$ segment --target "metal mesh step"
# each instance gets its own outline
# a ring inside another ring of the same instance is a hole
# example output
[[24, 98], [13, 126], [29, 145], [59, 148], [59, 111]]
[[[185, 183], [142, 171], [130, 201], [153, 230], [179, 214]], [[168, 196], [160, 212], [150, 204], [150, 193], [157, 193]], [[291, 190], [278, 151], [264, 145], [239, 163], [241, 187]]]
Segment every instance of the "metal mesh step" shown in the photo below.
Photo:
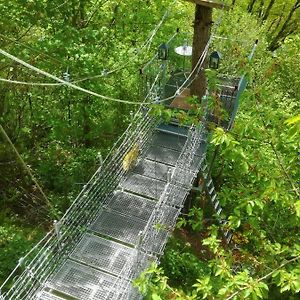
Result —
[[146, 158], [156, 161], [166, 164], [170, 165], [175, 166], [176, 163], [180, 155], [180, 152], [170, 149], [164, 147], [154, 146], [150, 146], [145, 155]]
[[181, 151], [186, 141], [186, 138], [179, 135], [176, 135], [176, 131], [177, 129], [179, 134], [180, 132], [179, 127], [175, 126], [172, 126], [175, 130], [174, 134], [170, 134], [163, 132], [157, 131], [154, 135], [151, 141], [151, 144], [154, 145], [163, 147], [179, 151]]
[[122, 184], [122, 187], [127, 190], [131, 191], [135, 193], [155, 199], [159, 199], [160, 196], [164, 190], [165, 186], [166, 186], [166, 182], [147, 177], [137, 174], [131, 173], [127, 178]]
[[116, 212], [108, 211], [102, 211], [99, 215], [95, 222], [91, 225], [91, 230], [108, 236], [124, 242], [130, 244], [134, 245], [138, 242], [138, 238], [139, 232], [143, 230], [145, 226], [146, 222], [136, 218], [121, 215]]
[[160, 180], [167, 181], [167, 175], [169, 168], [172, 172], [173, 168], [173, 167], [170, 166], [156, 161], [145, 159], [139, 162], [133, 170], [133, 172], [138, 174], [152, 178], [155, 178]]
[[108, 208], [112, 208], [111, 209], [119, 212], [126, 215], [133, 216], [146, 221], [148, 220], [155, 206], [155, 202], [145, 198], [129, 193], [125, 192], [117, 191], [114, 196], [111, 200], [108, 205]]
[[113, 276], [69, 260], [67, 260], [64, 264], [47, 285], [48, 286], [56, 290], [81, 300], [98, 300], [105, 299], [109, 293], [114, 287], [115, 282], [117, 278]]
[[[167, 181], [167, 177], [168, 171], [169, 169], [172, 174], [174, 167], [155, 161], [145, 159], [141, 161], [137, 164], [137, 166], [133, 169], [133, 173], [135, 173], [152, 178], [155, 178], [160, 180]], [[172, 178], [180, 184], [189, 184], [194, 176], [192, 173], [188, 174], [187, 174], [180, 172], [176, 172], [176, 177]]]
[[136, 252], [135, 249], [127, 247], [118, 243], [89, 234], [85, 234], [71, 255], [71, 259], [72, 258], [89, 265], [106, 271], [113, 274], [118, 275], [128, 260], [134, 256]]
[[53, 294], [45, 291], [40, 291], [42, 292], [38, 293], [35, 299], [38, 300], [64, 300], [64, 299]]

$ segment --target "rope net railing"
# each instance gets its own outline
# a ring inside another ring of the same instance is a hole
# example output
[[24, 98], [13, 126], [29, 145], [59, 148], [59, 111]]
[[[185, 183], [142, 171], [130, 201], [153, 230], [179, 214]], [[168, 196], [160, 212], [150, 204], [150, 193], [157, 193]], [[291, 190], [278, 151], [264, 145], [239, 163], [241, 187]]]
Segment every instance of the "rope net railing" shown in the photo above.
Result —
[[55, 229], [48, 233], [42, 244], [19, 264], [18, 272], [23, 269], [22, 273], [12, 278], [11, 282], [6, 282], [7, 286], [12, 286], [5, 293], [2, 285], [2, 294], [0, 294], [0, 299], [33, 299], [36, 293], [44, 288], [44, 284], [55, 269], [62, 264], [68, 255], [79, 241], [88, 227], [94, 220], [120, 182], [127, 172], [123, 164], [126, 154], [134, 148], [138, 148], [139, 153], [143, 153], [154, 130], [158, 121], [157, 119], [151, 116], [150, 111], [141, 106], [133, 118], [131, 123], [127, 129], [113, 146], [103, 163], [84, 187], [73, 203], [60, 220], [54, 225]]

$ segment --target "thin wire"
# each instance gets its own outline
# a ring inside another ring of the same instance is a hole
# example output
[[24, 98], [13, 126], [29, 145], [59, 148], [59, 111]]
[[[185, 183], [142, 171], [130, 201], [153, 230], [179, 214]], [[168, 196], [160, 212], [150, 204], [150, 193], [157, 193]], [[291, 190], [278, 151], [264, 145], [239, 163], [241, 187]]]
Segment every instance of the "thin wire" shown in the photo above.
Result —
[[[149, 50], [150, 45], [154, 37], [165, 20], [168, 16], [173, 6], [173, 4], [178, 0], [174, 0], [172, 4], [169, 5], [167, 9], [159, 23], [156, 25], [149, 38], [143, 43], [141, 48], [137, 51], [135, 52], [134, 57], [138, 56], [149, 44], [148, 49]], [[88, 80], [104, 77], [111, 74], [116, 72], [125, 68], [129, 65], [131, 64], [132, 60], [131, 60], [120, 66], [116, 67], [112, 70], [108, 72], [93, 76], [91, 76], [75, 80], [71, 83], [77, 83], [82, 82]], [[5, 79], [0, 77], [0, 81], [9, 83], [20, 84], [35, 86], [56, 86], [63, 85], [66, 83], [37, 83], [12, 80]], [[17, 43], [42, 55], [44, 55], [60, 63], [62, 63], [61, 61], [48, 55], [37, 50], [18, 41], [16, 41], [0, 33], [0, 37], [1, 36], [12, 41]], [[64, 5], [67, 1], [63, 3]], [[132, 102], [131, 104], [135, 103]]]
[[169, 6], [162, 18], [160, 22], [158, 24], [154, 31], [150, 37], [148, 41], [145, 45], [148, 49], [148, 51], [150, 47], [153, 39], [156, 34], [166, 18], [168, 17], [172, 8], [176, 2], [178, 0], [174, 0]]
[[[33, 86], [61, 86], [65, 84], [63, 83], [49, 83], [33, 82], [23, 81], [13, 80], [2, 78], [0, 78], [0, 81], [13, 84], [17, 84]], [[122, 65], [108, 72], [93, 76], [87, 77], [80, 79], [72, 81], [70, 82], [75, 83], [79, 83], [85, 81], [102, 77], [105, 77], [122, 69], [126, 67], [126, 65]], [[142, 70], [144, 70], [156, 57], [157, 59], [157, 52], [149, 62], [144, 66]], [[167, 42], [168, 45], [178, 34], [178, 32], [176, 32]]]
[[32, 65], [10, 54], [2, 49], [0, 49], [0, 54], [1, 54], [11, 59], [36, 72], [52, 79], [56, 81], [64, 84], [70, 87], [102, 99], [117, 102], [128, 104], [133, 104], [135, 105], [142, 104], [144, 103], [124, 100], [116, 98], [114, 98], [102, 95], [84, 88], [78, 86], [72, 83], [66, 81], [55, 76]]

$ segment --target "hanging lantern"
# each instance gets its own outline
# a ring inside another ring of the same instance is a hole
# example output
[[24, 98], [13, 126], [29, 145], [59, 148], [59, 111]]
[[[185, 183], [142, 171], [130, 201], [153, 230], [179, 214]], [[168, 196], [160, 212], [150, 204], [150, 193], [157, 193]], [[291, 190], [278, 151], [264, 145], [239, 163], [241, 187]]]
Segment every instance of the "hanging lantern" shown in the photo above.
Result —
[[167, 60], [168, 58], [169, 49], [168, 46], [164, 43], [160, 45], [158, 49], [158, 58], [161, 60]]
[[218, 69], [221, 57], [221, 54], [219, 52], [215, 51], [211, 53], [209, 60], [209, 68], [214, 69]]

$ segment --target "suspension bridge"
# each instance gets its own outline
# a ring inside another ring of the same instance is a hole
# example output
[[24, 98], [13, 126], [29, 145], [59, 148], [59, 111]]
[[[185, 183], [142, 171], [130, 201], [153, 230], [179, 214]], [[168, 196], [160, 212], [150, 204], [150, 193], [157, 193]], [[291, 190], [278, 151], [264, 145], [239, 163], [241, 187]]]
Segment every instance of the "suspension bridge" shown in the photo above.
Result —
[[[12, 286], [6, 293], [2, 294], [1, 299], [32, 299], [47, 300], [78, 299], [142, 299], [141, 295], [132, 285], [132, 281], [153, 262], [158, 262], [187, 197], [199, 172], [204, 179], [206, 190], [216, 214], [220, 215], [222, 211], [208, 169], [206, 154], [208, 134], [205, 121], [199, 126], [180, 126], [175, 119], [168, 124], [161, 123], [159, 119], [151, 114], [151, 109], [141, 106], [128, 128], [116, 143], [103, 163], [84, 187], [80, 194], [62, 218], [54, 224], [54, 228], [25, 259], [19, 261], [19, 267], [23, 268], [23, 273], [16, 277]], [[243, 86], [240, 81], [239, 89], [226, 85], [220, 93], [220, 98], [227, 105], [231, 116], [237, 101], [237, 96]], [[173, 77], [165, 84], [166, 90], [178, 85]], [[231, 232], [224, 232], [225, 239], [230, 242]], [[228, 89], [234, 91], [228, 94]]]
[[[24, 257], [19, 260], [18, 264], [5, 284], [8, 288], [0, 290], [0, 300], [19, 300], [23, 299], [50, 300], [142, 299], [142, 295], [131, 283], [153, 262], [158, 263], [164, 251], [165, 246], [197, 177], [202, 176], [203, 187], [220, 222], [222, 211], [209, 170], [206, 155], [209, 139], [208, 122], [215, 122], [214, 117], [207, 104], [207, 96], [202, 101], [203, 114], [200, 125], [181, 126], [176, 118], [165, 124], [149, 108], [149, 99], [155, 103], [163, 103], [170, 108], [178, 107], [178, 100], [188, 89], [195, 77], [194, 72], [199, 72], [205, 61], [209, 46], [209, 40], [192, 73], [180, 72], [167, 75], [166, 63], [157, 61], [156, 55], [142, 71], [145, 76], [144, 89], [145, 102], [140, 105], [128, 128], [116, 142], [106, 158], [61, 219], [54, 223], [53, 229]], [[218, 98], [229, 116], [221, 125], [227, 130], [231, 129], [238, 108], [240, 96], [246, 86], [246, 79], [244, 75], [240, 78], [223, 78], [219, 87]], [[101, 96], [40, 70], [1, 50], [1, 54], [27, 67], [59, 82], [96, 96]], [[147, 76], [147, 70], [151, 69], [157, 63], [159, 70], [155, 76]], [[229, 243], [231, 239], [231, 231], [222, 232], [225, 241]], [[255, 46], [249, 57], [251, 59], [255, 50]]]

